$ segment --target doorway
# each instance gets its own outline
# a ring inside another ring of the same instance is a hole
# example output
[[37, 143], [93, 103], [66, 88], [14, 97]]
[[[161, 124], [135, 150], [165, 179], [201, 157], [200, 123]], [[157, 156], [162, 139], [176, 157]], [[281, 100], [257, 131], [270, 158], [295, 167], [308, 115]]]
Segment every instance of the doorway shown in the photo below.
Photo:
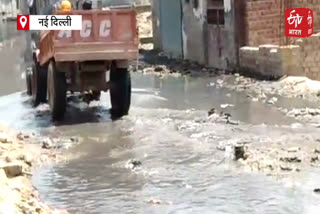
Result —
[[224, 69], [227, 67], [227, 63], [225, 62], [224, 55], [225, 49], [224, 45], [225, 23], [225, 19], [224, 0], [208, 0], [207, 11], [208, 33], [208, 60], [209, 66], [220, 69]]
[[182, 43], [182, 9], [181, 0], [160, 0], [160, 23], [162, 47], [163, 51], [167, 53], [170, 56], [176, 58], [183, 58]]

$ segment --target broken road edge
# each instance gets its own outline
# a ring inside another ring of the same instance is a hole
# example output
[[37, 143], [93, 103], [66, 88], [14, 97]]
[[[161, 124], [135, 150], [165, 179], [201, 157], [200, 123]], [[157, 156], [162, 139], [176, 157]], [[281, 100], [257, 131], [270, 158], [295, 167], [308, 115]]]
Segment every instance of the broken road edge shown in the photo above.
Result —
[[61, 160], [54, 150], [41, 147], [41, 143], [30, 143], [30, 141], [35, 141], [40, 140], [34, 135], [17, 133], [5, 127], [0, 125], [0, 213], [11, 214], [39, 213], [46, 214], [68, 214], [67, 211], [55, 209], [51, 207], [42, 201], [38, 193], [31, 183], [32, 172], [43, 166], [54, 163]]

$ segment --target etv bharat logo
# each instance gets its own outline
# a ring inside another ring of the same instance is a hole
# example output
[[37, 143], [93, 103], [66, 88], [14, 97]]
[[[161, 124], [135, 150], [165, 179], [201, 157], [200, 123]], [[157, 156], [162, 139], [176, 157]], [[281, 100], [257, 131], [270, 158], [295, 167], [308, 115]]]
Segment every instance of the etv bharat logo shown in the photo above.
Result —
[[288, 37], [301, 37], [303, 38], [311, 36], [313, 33], [313, 12], [311, 9], [305, 8], [294, 8], [290, 9], [285, 10], [285, 35]]

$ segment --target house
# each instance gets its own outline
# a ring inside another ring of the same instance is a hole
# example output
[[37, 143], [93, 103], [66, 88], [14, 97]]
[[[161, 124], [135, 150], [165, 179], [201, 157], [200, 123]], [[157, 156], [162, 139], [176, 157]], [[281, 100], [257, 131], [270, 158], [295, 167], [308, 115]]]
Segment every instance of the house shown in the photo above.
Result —
[[19, 10], [21, 3], [22, 0], [1, 0], [0, 3], [0, 16], [5, 17], [15, 17], [18, 13], [19, 15]]
[[[316, 54], [320, 47], [314, 45], [309, 48], [313, 50], [307, 54], [314, 56], [307, 58], [314, 67], [309, 67], [306, 65], [300, 66], [296, 64], [302, 59], [298, 55], [304, 56], [305, 55], [303, 46], [308, 46], [314, 43], [320, 45], [320, 36], [317, 36], [317, 32], [320, 32], [320, 0], [315, 0], [311, 1], [307, 0], [152, 0], [154, 40], [155, 48], [165, 52], [172, 57], [185, 59], [193, 61], [212, 67], [225, 70], [245, 70], [249, 72], [257, 72], [263, 75], [278, 77], [286, 74], [303, 75], [309, 76], [314, 79], [318, 71], [316, 61], [320, 61], [320, 54]], [[285, 9], [304, 7], [312, 9], [314, 14], [314, 37], [300, 40], [290, 38], [285, 36]], [[275, 67], [270, 69], [270, 64]], [[312, 75], [308, 74], [312, 69]]]
[[221, 69], [225, 69], [235, 67], [237, 63], [236, 55], [237, 53], [237, 37], [235, 21], [237, 18], [236, 8], [241, 8], [235, 6], [240, 5], [240, 1], [232, 0], [155, 0], [152, 2], [153, 14], [153, 23], [155, 48], [164, 51], [173, 57], [182, 58], [197, 62]]

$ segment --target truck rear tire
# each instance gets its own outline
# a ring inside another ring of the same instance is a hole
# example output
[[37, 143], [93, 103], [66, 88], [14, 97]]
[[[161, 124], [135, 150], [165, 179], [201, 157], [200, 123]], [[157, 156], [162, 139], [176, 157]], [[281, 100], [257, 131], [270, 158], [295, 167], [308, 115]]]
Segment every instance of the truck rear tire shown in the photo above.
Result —
[[[31, 79], [32, 77], [31, 84], [31, 92], [34, 106], [36, 106], [40, 104], [42, 102], [46, 102], [47, 94], [47, 67], [45, 66], [39, 66], [41, 65], [37, 62], [34, 62], [32, 66], [32, 72]], [[28, 77], [29, 76], [25, 77], [28, 78]]]
[[99, 101], [101, 96], [101, 92], [99, 91], [94, 91], [93, 90], [92, 95], [93, 100]]
[[67, 86], [65, 74], [64, 72], [58, 71], [57, 67], [54, 61], [51, 61], [48, 68], [48, 101], [50, 108], [53, 120], [62, 120], [64, 117], [66, 111], [67, 99], [66, 101]]
[[111, 82], [110, 91], [110, 96], [112, 108], [111, 109], [111, 116], [114, 118], [119, 118], [123, 116], [128, 115], [130, 107], [131, 101], [131, 83], [130, 72], [125, 68], [111, 68], [110, 77], [110, 84]]

